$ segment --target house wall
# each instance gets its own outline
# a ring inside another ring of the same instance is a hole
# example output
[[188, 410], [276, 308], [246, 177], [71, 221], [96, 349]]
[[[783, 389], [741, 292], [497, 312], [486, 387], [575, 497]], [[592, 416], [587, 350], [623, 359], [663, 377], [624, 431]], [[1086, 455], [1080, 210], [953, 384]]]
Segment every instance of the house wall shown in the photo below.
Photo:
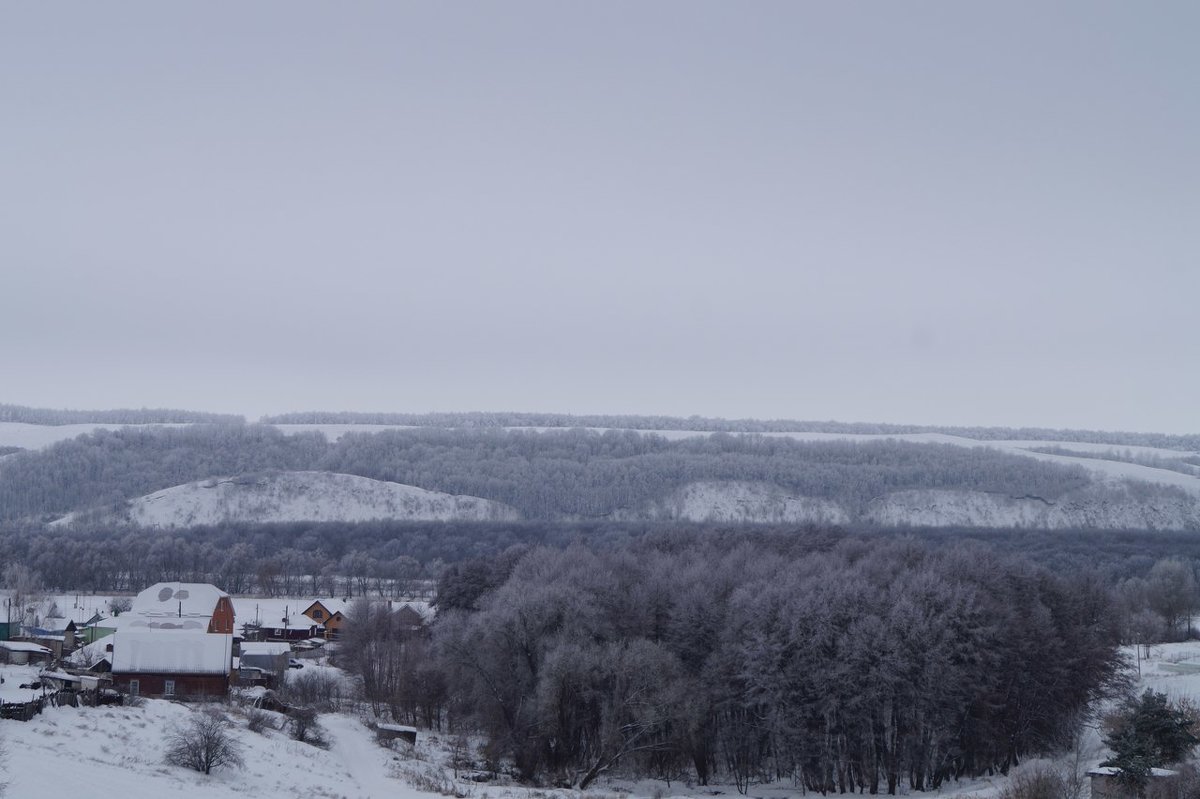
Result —
[[230, 597], [221, 597], [216, 604], [210, 623], [208, 633], [233, 634], [234, 630], [234, 610]]
[[205, 696], [214, 697], [225, 696], [229, 689], [229, 675], [152, 674], [144, 673], [113, 673], [113, 687], [125, 693], [130, 693], [130, 680], [137, 680], [139, 684], [139, 696], [156, 697], [164, 696], [166, 680], [175, 680], [175, 697], [192, 697]]
[[306, 640], [314, 635], [312, 628], [307, 629], [287, 628], [277, 628], [263, 627], [264, 640], [272, 642], [285, 641], [283, 642], [301, 641]]

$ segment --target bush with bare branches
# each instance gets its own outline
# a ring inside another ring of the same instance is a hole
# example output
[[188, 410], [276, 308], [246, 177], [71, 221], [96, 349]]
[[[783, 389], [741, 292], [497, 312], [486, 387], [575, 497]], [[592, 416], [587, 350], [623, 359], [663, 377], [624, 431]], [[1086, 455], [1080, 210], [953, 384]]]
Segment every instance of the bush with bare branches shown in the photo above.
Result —
[[173, 729], [167, 739], [166, 762], [172, 765], [186, 767], [209, 775], [213, 769], [229, 766], [242, 767], [241, 745], [231, 731], [231, 726], [224, 714], [216, 710], [195, 711], [189, 720]]

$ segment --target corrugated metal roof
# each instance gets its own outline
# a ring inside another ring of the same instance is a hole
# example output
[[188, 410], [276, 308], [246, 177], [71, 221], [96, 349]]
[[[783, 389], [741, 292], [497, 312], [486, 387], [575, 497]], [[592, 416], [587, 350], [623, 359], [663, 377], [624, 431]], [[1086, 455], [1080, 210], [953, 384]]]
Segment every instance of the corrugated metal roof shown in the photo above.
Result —
[[119, 630], [114, 637], [112, 659], [112, 672], [118, 673], [229, 674], [232, 662], [232, 635], [197, 633], [185, 631], [147, 631]]

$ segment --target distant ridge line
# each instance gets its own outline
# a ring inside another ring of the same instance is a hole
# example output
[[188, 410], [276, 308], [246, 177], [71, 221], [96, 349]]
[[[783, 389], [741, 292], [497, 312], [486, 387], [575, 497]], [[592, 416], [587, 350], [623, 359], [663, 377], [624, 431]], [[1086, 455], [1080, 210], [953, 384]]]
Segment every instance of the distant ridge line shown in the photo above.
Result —
[[127, 409], [93, 410], [50, 409], [0, 403], [0, 422], [33, 424], [51, 426], [94, 423], [99, 424], [162, 424], [183, 423], [245, 424], [246, 419], [239, 415], [172, 409]]
[[695, 416], [687, 417], [626, 415], [581, 415], [523, 412], [464, 412], [442, 413], [348, 412], [312, 411], [263, 416], [259, 422], [267, 424], [359, 424], [482, 429], [516, 427], [539, 427], [562, 428], [589, 427], [643, 430], [681, 430], [738, 433], [774, 433], [807, 432], [877, 435], [935, 433], [984, 440], [1021, 440], [1066, 441], [1126, 446], [1147, 446], [1181, 450], [1200, 450], [1200, 434], [1178, 434], [1023, 427], [1019, 428], [921, 425], [858, 422], [734, 419]]

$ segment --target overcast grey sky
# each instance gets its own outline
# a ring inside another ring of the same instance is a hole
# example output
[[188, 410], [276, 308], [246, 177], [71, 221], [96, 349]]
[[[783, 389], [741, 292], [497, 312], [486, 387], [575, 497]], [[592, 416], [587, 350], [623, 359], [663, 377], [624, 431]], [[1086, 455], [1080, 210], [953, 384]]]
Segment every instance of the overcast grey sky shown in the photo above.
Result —
[[166, 406], [257, 414], [295, 410], [530, 410], [1082, 427], [1197, 432], [1200, 419], [1200, 246], [1200, 3], [815, 3], [310, 3], [289, 2], [6, 3], [0, 17], [0, 402], [65, 407]]

